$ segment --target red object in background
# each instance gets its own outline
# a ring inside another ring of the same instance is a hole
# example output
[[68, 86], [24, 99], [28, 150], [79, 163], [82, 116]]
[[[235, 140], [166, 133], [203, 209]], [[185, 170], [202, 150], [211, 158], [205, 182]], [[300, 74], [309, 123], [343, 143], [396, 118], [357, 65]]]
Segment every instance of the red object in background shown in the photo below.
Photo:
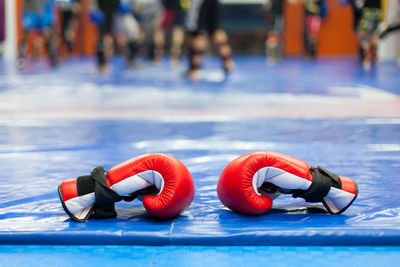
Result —
[[306, 23], [308, 30], [309, 33], [311, 37], [316, 38], [317, 38], [321, 27], [321, 18], [318, 16], [308, 16], [306, 19]]
[[166, 9], [167, 10], [164, 10], [161, 16], [161, 20], [160, 25], [162, 29], [167, 30], [171, 28], [175, 19], [177, 16], [176, 12], [174, 10], [170, 10]]

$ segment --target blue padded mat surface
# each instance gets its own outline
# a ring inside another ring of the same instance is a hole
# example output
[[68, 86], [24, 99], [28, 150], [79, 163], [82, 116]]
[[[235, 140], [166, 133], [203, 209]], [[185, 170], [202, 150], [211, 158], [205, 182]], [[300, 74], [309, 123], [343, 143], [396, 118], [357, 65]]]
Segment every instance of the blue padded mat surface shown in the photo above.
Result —
[[[228, 79], [222, 78], [215, 61], [206, 62], [202, 80], [195, 83], [180, 79], [180, 70], [170, 70], [167, 63], [160, 66], [148, 66], [139, 70], [126, 70], [117, 61], [113, 71], [103, 77], [95, 73], [93, 62], [85, 59], [68, 62], [55, 71], [42, 66], [18, 72], [3, 65], [0, 69], [0, 196], [0, 244], [61, 244], [177, 245], [400, 245], [400, 100], [399, 96], [400, 70], [392, 63], [384, 63], [367, 74], [349, 60], [329, 60], [312, 63], [301, 60], [288, 60], [273, 66], [266, 65], [263, 58], [244, 57], [236, 59], [237, 69]], [[62, 180], [88, 174], [92, 168], [102, 164], [107, 169], [130, 158], [149, 152], [168, 153], [180, 159], [192, 173], [196, 188], [196, 195], [193, 203], [182, 215], [170, 220], [158, 220], [150, 217], [142, 207], [140, 201], [116, 203], [118, 218], [77, 223], [68, 219], [59, 202], [57, 188]], [[359, 197], [343, 215], [330, 216], [320, 204], [312, 204], [286, 196], [276, 200], [270, 212], [261, 216], [245, 216], [231, 212], [220, 203], [215, 190], [219, 175], [229, 161], [242, 154], [258, 150], [275, 151], [303, 159], [311, 165], [320, 165], [336, 173], [353, 178], [359, 185]]]
[[400, 247], [284, 247], [280, 246], [274, 247], [251, 246], [229, 247], [183, 246], [162, 246], [158, 247], [148, 246], [34, 246], [30, 245], [18, 246], [4, 245], [0, 247], [1, 266], [77, 266], [81, 265], [88, 266], [195, 266], [317, 266], [338, 266], [338, 262], [343, 266], [397, 266], [400, 258]]

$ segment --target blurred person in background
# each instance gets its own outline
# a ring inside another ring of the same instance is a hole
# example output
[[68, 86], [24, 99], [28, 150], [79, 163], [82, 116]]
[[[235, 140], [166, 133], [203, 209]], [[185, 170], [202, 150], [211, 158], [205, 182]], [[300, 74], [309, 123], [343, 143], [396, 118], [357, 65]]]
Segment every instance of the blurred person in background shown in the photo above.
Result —
[[266, 19], [268, 22], [270, 30], [267, 34], [267, 37], [265, 43], [265, 51], [269, 61], [273, 61], [282, 58], [284, 55], [283, 50], [283, 46], [284, 14], [284, 7], [286, 0], [266, 0], [264, 7], [267, 12], [267, 17]]
[[92, 21], [98, 26], [98, 38], [96, 48], [96, 54], [98, 70], [102, 73], [108, 69], [108, 61], [111, 56], [113, 52], [113, 35], [112, 37], [113, 29], [114, 19], [118, 9], [120, 2], [119, 0], [91, 0], [90, 5], [90, 17]]
[[[400, 9], [398, 9], [397, 12], [397, 21], [393, 22], [389, 24], [385, 23], [384, 25], [383, 23], [383, 28], [379, 36], [380, 38], [384, 38], [388, 35], [393, 32], [399, 31], [400, 29]], [[400, 0], [398, 0], [399, 5], [400, 7]]]
[[[363, 0], [339, 0], [339, 4], [343, 6], [346, 5], [350, 5], [353, 15], [353, 29], [356, 34], [357, 32], [357, 27], [361, 17], [362, 11], [362, 9], [364, 2]], [[359, 43], [358, 50], [359, 57], [359, 61], [362, 62], [364, 57], [363, 52], [364, 52]]]
[[71, 56], [73, 51], [73, 45], [76, 38], [76, 34], [79, 24], [79, 15], [81, 8], [80, 0], [57, 0], [57, 6], [61, 13], [61, 29], [62, 39], [68, 52], [68, 56]]
[[218, 54], [222, 60], [223, 69], [227, 75], [234, 67], [234, 63], [232, 59], [232, 51], [228, 41], [228, 37], [225, 31], [220, 28], [219, 22], [221, 14], [220, 13], [220, 5], [218, 0], [192, 0], [186, 18], [186, 29], [189, 35], [188, 41], [189, 51], [189, 68], [187, 74], [188, 79], [197, 80], [199, 77], [199, 72], [201, 65], [202, 56], [207, 48], [207, 37], [211, 38], [211, 40]]
[[[393, 22], [388, 23], [384, 23], [382, 28], [383, 28], [380, 34], [380, 38], [384, 38], [385, 37], [392, 32], [399, 31], [400, 29], [400, 0], [398, 0], [398, 7], [395, 12], [396, 12], [396, 14], [397, 20], [396, 20]], [[387, 8], [387, 0], [386, 1], [382, 1], [382, 5], [383, 3]]]
[[322, 21], [327, 15], [327, 5], [326, 0], [303, 0], [305, 16], [304, 21], [304, 48], [306, 56], [312, 59], [316, 58], [316, 54], [318, 42], [318, 37]]
[[342, 5], [343, 6], [348, 4], [351, 7], [353, 15], [353, 27], [355, 32], [356, 32], [357, 26], [361, 17], [362, 9], [364, 2], [364, 0], [338, 0], [340, 5]]
[[[380, 40], [385, 38], [389, 35], [397, 32], [399, 35], [400, 27], [400, 0], [398, 0], [397, 5], [397, 9], [395, 3], [393, 3], [395, 8], [392, 12], [396, 15], [391, 17], [389, 15], [385, 17], [387, 21], [383, 23], [382, 28], [382, 30], [379, 36]], [[388, 4], [387, 1], [382, 3], [387, 5], [385, 5], [387, 12], [390, 12], [387, 10], [389, 2]], [[397, 61], [399, 68], [400, 66], [400, 58], [399, 56]], [[389, 8], [393, 9], [393, 4]], [[395, 19], [392, 18], [395, 17]]]
[[0, 0], [0, 56], [2, 56], [3, 52], [3, 43], [5, 40], [5, 2], [4, 0]]
[[37, 59], [41, 56], [43, 44], [45, 42], [50, 65], [54, 67], [58, 64], [58, 43], [56, 37], [54, 25], [57, 19], [56, 17], [55, 0], [24, 0], [23, 3], [22, 26], [23, 32], [18, 51], [18, 62], [19, 68], [23, 68], [26, 63], [26, 56], [29, 37], [31, 33], [37, 33], [33, 46], [33, 59]]
[[107, 71], [109, 59], [114, 52], [114, 44], [117, 44], [120, 49], [126, 57], [128, 66], [132, 66], [134, 63], [134, 59], [137, 53], [140, 34], [140, 28], [133, 14], [135, 0], [91, 0], [90, 19], [98, 25], [98, 39], [96, 49], [97, 64], [100, 72]]
[[372, 65], [377, 61], [377, 50], [379, 39], [378, 31], [378, 27], [381, 21], [382, 17], [382, 5], [381, 0], [365, 0], [362, 8], [361, 15], [359, 22], [357, 26], [357, 31], [362, 52], [362, 64], [365, 69], [370, 69]]
[[123, 54], [126, 58], [128, 67], [132, 66], [136, 66], [134, 61], [139, 49], [140, 37], [141, 32], [140, 27], [134, 15], [135, 0], [120, 0], [120, 2], [116, 16], [115, 21], [115, 33], [118, 46], [122, 48], [121, 49]]
[[139, 16], [144, 36], [144, 44], [146, 52], [146, 56], [150, 61], [155, 62], [159, 62], [163, 54], [164, 39], [164, 35], [160, 25], [161, 20], [161, 16], [163, 9], [161, 0], [135, 0], [135, 6], [136, 4], [135, 10]]
[[171, 38], [170, 51], [171, 61], [171, 65], [175, 66], [179, 65], [180, 59], [182, 52], [182, 48], [184, 41], [185, 35], [184, 24], [186, 12], [190, 4], [190, 0], [162, 0], [163, 4], [164, 10], [161, 17], [161, 28], [164, 32], [164, 36], [170, 32]]

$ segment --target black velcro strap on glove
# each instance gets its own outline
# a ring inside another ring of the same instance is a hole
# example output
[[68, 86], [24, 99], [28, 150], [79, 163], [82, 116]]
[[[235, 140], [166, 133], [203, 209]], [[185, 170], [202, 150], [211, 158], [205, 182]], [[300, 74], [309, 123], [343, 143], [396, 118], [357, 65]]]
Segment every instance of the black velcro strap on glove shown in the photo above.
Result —
[[91, 175], [92, 180], [93, 178], [94, 186], [95, 198], [94, 213], [94, 217], [98, 219], [116, 217], [117, 215], [115, 210], [114, 203], [123, 199], [108, 186], [106, 181], [107, 175], [106, 177], [106, 172], [103, 166], [99, 166], [92, 170]]
[[310, 171], [313, 178], [312, 183], [308, 190], [299, 190], [293, 194], [294, 199], [295, 198], [299, 197], [304, 199], [308, 202], [321, 202], [328, 193], [331, 187], [341, 188], [341, 181], [337, 175], [319, 166], [313, 167]]

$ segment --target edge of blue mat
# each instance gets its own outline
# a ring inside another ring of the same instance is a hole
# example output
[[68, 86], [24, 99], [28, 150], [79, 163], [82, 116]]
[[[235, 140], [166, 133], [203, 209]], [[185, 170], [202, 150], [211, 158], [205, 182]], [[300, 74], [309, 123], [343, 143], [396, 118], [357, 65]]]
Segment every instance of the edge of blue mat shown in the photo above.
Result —
[[189, 236], [145, 236], [129, 235], [129, 233], [109, 234], [108, 235], [88, 233], [77, 234], [49, 232], [43, 233], [20, 233], [11, 232], [0, 234], [0, 244], [29, 245], [134, 245], [163, 245], [179, 245], [232, 246], [372, 246], [400, 246], [400, 233], [380, 231], [376, 236], [364, 235], [361, 230], [351, 234], [323, 235], [310, 233], [310, 235], [297, 235], [294, 233], [286, 233], [277, 234], [268, 232], [260, 234], [250, 234], [244, 235], [242, 234], [222, 236], [209, 236], [203, 237], [187, 235]]

